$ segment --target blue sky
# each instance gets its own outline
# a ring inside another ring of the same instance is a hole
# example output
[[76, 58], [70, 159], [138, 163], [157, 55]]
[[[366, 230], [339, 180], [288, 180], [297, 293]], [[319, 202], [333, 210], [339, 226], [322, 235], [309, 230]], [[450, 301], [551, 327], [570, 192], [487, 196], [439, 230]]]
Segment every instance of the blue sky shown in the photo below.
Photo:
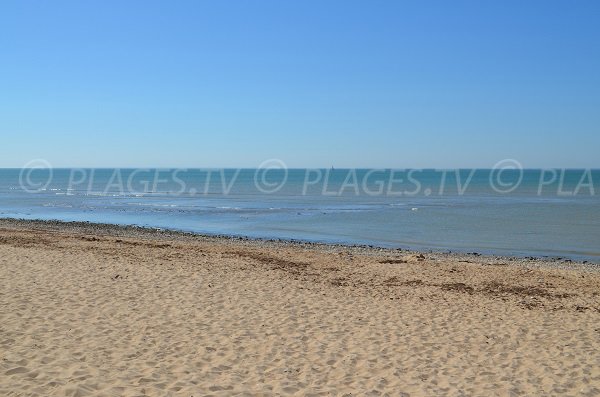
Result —
[[1, 1], [0, 6], [0, 132], [2, 139], [0, 167], [20, 167], [31, 159], [44, 158], [55, 166], [256, 167], [265, 159], [278, 158], [293, 167], [490, 167], [503, 158], [515, 158], [528, 167], [600, 167], [600, 1], [181, 1]]

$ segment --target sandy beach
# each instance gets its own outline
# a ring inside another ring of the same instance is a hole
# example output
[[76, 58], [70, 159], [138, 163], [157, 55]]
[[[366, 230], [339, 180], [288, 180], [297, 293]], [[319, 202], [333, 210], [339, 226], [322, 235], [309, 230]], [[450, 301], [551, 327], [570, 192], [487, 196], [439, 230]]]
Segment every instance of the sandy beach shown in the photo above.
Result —
[[596, 396], [600, 395], [600, 275], [598, 265], [546, 259], [493, 257], [476, 254], [422, 253], [400, 250], [211, 237], [130, 227], [84, 224], [1, 220], [0, 229], [0, 396], [252, 396], [256, 395], [349, 396]]

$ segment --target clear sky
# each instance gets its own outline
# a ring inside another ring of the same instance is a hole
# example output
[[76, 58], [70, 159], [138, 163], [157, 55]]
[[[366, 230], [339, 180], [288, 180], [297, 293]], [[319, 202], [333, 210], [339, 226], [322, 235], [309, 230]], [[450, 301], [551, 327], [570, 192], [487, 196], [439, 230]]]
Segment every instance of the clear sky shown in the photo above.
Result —
[[45, 158], [55, 166], [257, 167], [265, 159], [278, 158], [293, 167], [490, 167], [503, 158], [516, 158], [527, 167], [600, 167], [600, 1], [104, 1], [5, 1], [0, 2], [0, 167], [20, 167], [33, 158]]

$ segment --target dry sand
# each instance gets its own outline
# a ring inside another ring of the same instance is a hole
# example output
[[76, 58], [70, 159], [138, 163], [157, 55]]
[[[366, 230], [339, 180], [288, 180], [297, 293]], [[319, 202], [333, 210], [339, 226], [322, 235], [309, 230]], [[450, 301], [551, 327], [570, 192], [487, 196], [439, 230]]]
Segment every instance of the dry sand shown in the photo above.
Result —
[[247, 395], [532, 396], [600, 396], [600, 275], [595, 266], [555, 261], [432, 253], [420, 254], [406, 251], [214, 238], [118, 227], [1, 220], [0, 225], [0, 396], [166, 396]]

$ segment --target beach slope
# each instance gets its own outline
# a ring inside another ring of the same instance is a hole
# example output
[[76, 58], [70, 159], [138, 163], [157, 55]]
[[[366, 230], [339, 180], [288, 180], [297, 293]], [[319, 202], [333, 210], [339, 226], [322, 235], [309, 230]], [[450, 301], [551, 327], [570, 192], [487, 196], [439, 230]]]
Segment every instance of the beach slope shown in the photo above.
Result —
[[595, 266], [556, 261], [417, 252], [384, 249], [194, 236], [180, 233], [95, 225], [1, 220], [0, 229], [0, 395], [7, 396], [111, 396], [297, 395], [484, 396], [549, 395], [598, 396], [600, 392], [600, 275]]

